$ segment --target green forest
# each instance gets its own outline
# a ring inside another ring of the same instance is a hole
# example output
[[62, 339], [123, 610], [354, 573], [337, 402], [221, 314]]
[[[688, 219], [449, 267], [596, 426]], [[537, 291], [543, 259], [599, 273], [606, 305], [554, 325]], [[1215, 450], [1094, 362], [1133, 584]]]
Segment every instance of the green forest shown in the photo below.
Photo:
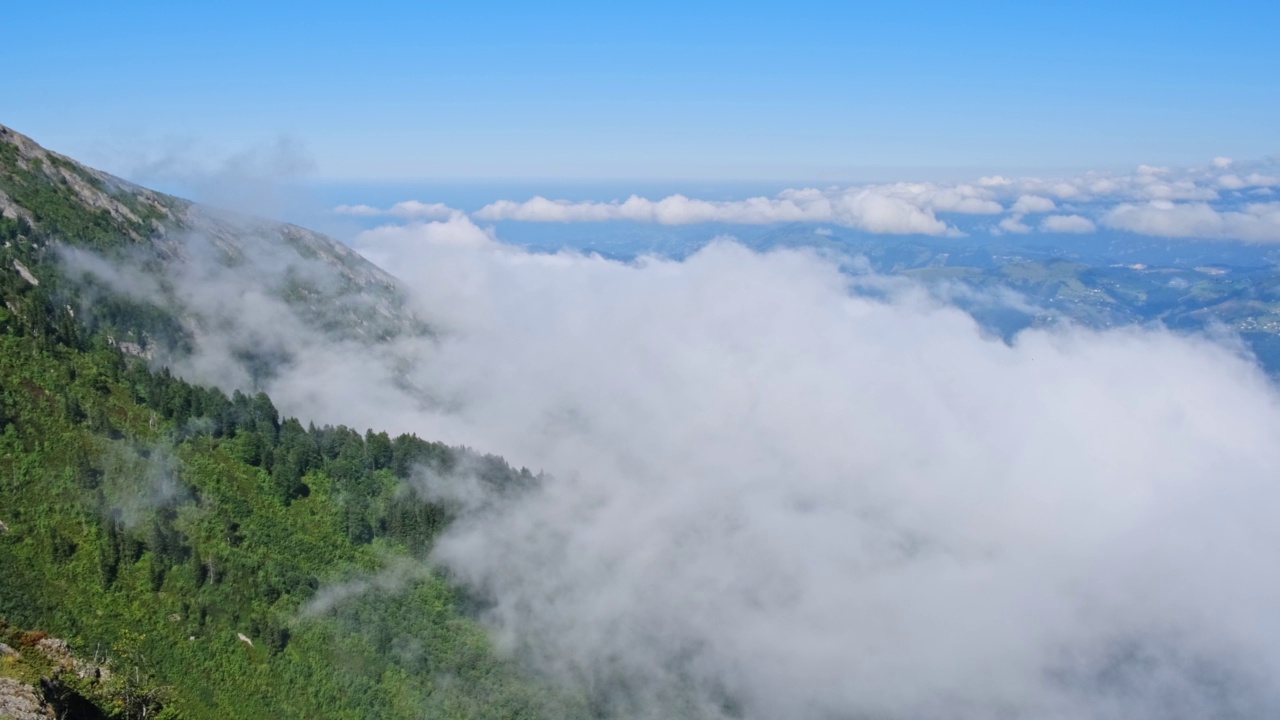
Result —
[[[83, 289], [60, 278], [55, 242], [107, 250], [140, 242], [141, 227], [128, 228], [67, 201], [63, 193], [33, 174], [0, 175], [0, 189], [29, 209], [34, 220], [0, 218], [0, 584], [0, 640], [15, 651], [0, 658], [0, 677], [44, 681], [45, 697], [69, 717], [145, 718], [555, 718], [591, 715], [586, 702], [551, 689], [498, 653], [471, 610], [479, 600], [466, 597], [424, 562], [434, 538], [448, 520], [447, 510], [417, 498], [407, 478], [423, 468], [446, 475], [463, 464], [483, 482], [513, 490], [537, 482], [527, 470], [513, 470], [503, 460], [405, 435], [306, 425], [280, 415], [269, 397], [195, 386], [120, 350], [114, 337], [180, 336], [179, 322], [161, 309], [98, 293], [88, 303]], [[45, 635], [65, 640], [77, 659], [104, 670], [83, 674], [41, 658], [32, 650]], [[23, 277], [19, 266], [39, 277], [39, 285]]]

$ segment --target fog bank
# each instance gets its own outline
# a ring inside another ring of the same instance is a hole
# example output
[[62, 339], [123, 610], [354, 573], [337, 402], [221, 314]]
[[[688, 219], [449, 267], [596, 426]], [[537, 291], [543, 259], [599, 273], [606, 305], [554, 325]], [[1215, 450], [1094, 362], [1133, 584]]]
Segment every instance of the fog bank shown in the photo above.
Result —
[[[377, 345], [319, 339], [278, 300], [246, 291], [230, 307], [271, 320], [251, 329], [294, 357], [266, 387], [283, 413], [309, 420], [387, 429], [470, 446], [549, 473], [541, 490], [510, 501], [481, 502], [456, 478], [419, 487], [463, 512], [439, 542], [432, 559], [492, 604], [484, 615], [504, 649], [557, 680], [587, 691], [609, 712], [635, 717], [860, 718], [1273, 718], [1280, 708], [1280, 642], [1276, 468], [1280, 466], [1280, 405], [1274, 388], [1235, 342], [1138, 327], [1101, 332], [1066, 326], [1024, 331], [1008, 344], [985, 333], [971, 317], [908, 281], [841, 272], [842, 259], [792, 249], [759, 254], [728, 241], [715, 242], [681, 262], [648, 257], [631, 264], [572, 254], [533, 254], [504, 244], [462, 215], [385, 227], [361, 234], [356, 248], [400, 279], [435, 334]], [[185, 371], [192, 378], [227, 382], [245, 331], [228, 322], [204, 333]]]
[[[1280, 418], [1274, 390], [1236, 344], [1148, 329], [1097, 332], [1068, 327], [1023, 332], [1011, 345], [986, 336], [970, 317], [906, 283], [880, 278], [849, 279], [832, 260], [797, 250], [757, 254], [728, 242], [715, 243], [681, 263], [650, 258], [630, 265], [574, 255], [533, 255], [500, 244], [464, 219], [366, 232], [358, 247], [407, 282], [445, 337], [420, 369], [422, 381], [456, 400], [456, 412], [420, 417], [423, 430], [485, 448], [552, 473], [541, 494], [464, 518], [442, 539], [435, 558], [495, 602], [487, 617], [507, 647], [558, 678], [592, 688], [614, 706], [642, 716], [1056, 718], [1263, 717], [1280, 710], [1280, 630], [1273, 612], [1280, 584], [1267, 570], [1277, 558], [1275, 469]], [[849, 292], [852, 283], [878, 284], [876, 300]]]

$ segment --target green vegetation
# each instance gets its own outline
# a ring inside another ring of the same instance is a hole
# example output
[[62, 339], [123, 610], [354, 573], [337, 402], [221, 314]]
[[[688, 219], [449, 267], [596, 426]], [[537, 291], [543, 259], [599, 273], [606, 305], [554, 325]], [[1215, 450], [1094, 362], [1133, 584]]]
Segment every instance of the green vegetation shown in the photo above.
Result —
[[[40, 288], [28, 288], [6, 315], [0, 341], [0, 516], [9, 529], [0, 538], [0, 613], [12, 622], [66, 638], [75, 648], [94, 648], [120, 666], [172, 688], [171, 716], [193, 717], [534, 717], [548, 712], [554, 702], [495, 657], [481, 628], [458, 613], [459, 598], [439, 576], [405, 569], [407, 560], [423, 555], [445, 518], [441, 509], [417, 500], [404, 482], [417, 465], [447, 473], [465, 459], [486, 482], [520, 484], [533, 479], [495, 458], [480, 458], [414, 437], [358, 432], [342, 427], [304, 428], [294, 419], [280, 419], [267, 395], [232, 395], [192, 385], [129, 359], [98, 336], [82, 339], [73, 324], [47, 321], [59, 315]], [[381, 572], [401, 575], [397, 592], [368, 592], [317, 615], [303, 611], [326, 585]]]
[[[164, 213], [135, 201], [129, 202], [137, 220], [123, 221], [114, 217], [106, 208], [88, 208], [79, 203], [69, 202], [69, 197], [74, 195], [67, 177], [72, 177], [97, 190], [105, 192], [102, 182], [71, 163], [50, 154], [52, 168], [45, 168], [43, 160], [39, 158], [23, 161], [16, 145], [0, 141], [0, 188], [17, 204], [29, 212], [34, 222], [46, 234], [67, 239], [79, 245], [100, 248], [115, 247], [127, 238], [135, 241], [146, 237], [150, 232], [150, 222]], [[127, 193], [117, 193], [117, 200], [127, 197]]]
[[[402, 435], [303, 425], [278, 413], [269, 398], [194, 386], [121, 351], [115, 339], [181, 331], [177, 320], [164, 311], [96, 290], [65, 282], [48, 247], [55, 237], [94, 247], [129, 244], [127, 229], [55, 193], [21, 195], [21, 173], [3, 187], [37, 222], [0, 218], [0, 520], [0, 619], [67, 640], [73, 650], [113, 669], [114, 684], [68, 677], [57, 692], [83, 699], [107, 717], [228, 718], [558, 718], [584, 715], [583, 703], [549, 691], [497, 656], [484, 629], [462, 611], [469, 602], [422, 562], [448, 513], [416, 496], [407, 480], [423, 467], [445, 476], [462, 467], [492, 486], [518, 488], [536, 482], [528, 470], [513, 471], [504, 461]], [[26, 659], [9, 674], [23, 677], [52, 671]], [[15, 261], [39, 278], [38, 286], [20, 276]]]
[[[121, 672], [108, 660], [98, 657], [91, 660], [75, 656], [61, 639], [51, 638], [41, 631], [21, 630], [0, 622], [0, 680], [7, 680], [29, 689], [29, 698], [42, 704], [57, 717], [84, 720], [155, 717], [164, 711], [172, 696], [171, 688], [152, 683], [138, 672]], [[4, 703], [7, 690], [12, 691], [13, 685], [0, 682], [0, 704]]]

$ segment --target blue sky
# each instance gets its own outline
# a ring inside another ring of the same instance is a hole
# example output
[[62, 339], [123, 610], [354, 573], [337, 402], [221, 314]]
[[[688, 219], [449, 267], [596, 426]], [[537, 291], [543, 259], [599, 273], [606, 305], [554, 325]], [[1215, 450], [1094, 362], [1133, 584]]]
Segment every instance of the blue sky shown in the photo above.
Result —
[[128, 175], [157, 158], [219, 158], [287, 138], [312, 177], [333, 180], [452, 179], [657, 179], [843, 181], [971, 176], [975, 173], [1131, 167], [1141, 162], [1189, 165], [1219, 154], [1255, 159], [1280, 152], [1280, 53], [1274, 43], [1280, 8], [1264, 2], [880, 3], [647, 3], [641, 4], [419, 3], [99, 3], [16, 3], [6, 9], [3, 122], [54, 148]]

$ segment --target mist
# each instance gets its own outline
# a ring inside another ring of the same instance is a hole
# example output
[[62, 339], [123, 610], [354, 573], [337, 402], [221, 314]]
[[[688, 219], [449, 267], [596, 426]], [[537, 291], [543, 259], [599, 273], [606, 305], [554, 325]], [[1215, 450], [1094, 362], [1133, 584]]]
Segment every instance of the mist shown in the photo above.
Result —
[[457, 214], [447, 220], [390, 225], [360, 234], [354, 247], [399, 279], [433, 334], [377, 344], [323, 338], [268, 293], [228, 291], [235, 274], [187, 272], [182, 287], [192, 298], [235, 297], [234, 316], [260, 320], [207, 326], [180, 372], [192, 380], [243, 386], [228, 348], [266, 341], [292, 358], [264, 386], [283, 413], [309, 421], [385, 429], [476, 448], [546, 473], [537, 491], [508, 498], [479, 498], [463, 478], [422, 478], [417, 490], [460, 511], [433, 551], [432, 561], [486, 603], [482, 614], [503, 649], [554, 681], [590, 696], [605, 714], [647, 718], [1270, 718], [1280, 710], [1280, 641], [1276, 467], [1280, 467], [1280, 397], [1243, 347], [1228, 336], [1179, 335], [1157, 327], [1095, 331], [1069, 325], [1027, 330], [1005, 343], [935, 293], [903, 280], [846, 272], [855, 260], [796, 249], [757, 253], [723, 238], [681, 261], [647, 257], [628, 264], [574, 253], [535, 254], [504, 244], [490, 231]]

